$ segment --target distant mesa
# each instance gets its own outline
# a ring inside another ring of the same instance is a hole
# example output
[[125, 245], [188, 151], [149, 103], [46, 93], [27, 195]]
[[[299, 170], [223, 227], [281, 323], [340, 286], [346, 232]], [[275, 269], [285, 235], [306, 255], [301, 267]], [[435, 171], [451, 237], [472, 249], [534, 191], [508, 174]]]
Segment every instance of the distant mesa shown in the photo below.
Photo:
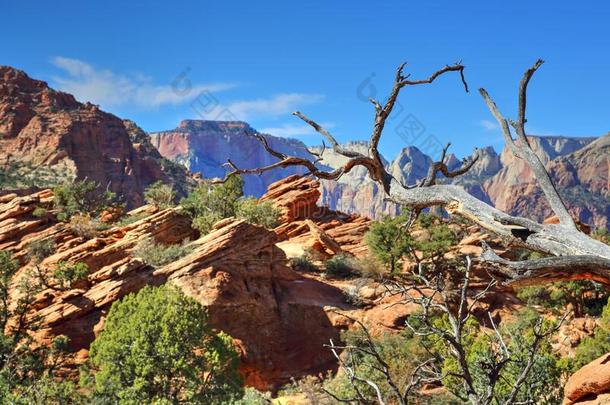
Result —
[[[225, 176], [227, 170], [224, 166], [228, 158], [242, 168], [254, 168], [270, 165], [278, 160], [266, 152], [261, 144], [253, 135], [259, 133], [245, 122], [233, 121], [183, 120], [176, 129], [150, 133], [152, 143], [159, 151], [165, 157], [186, 166], [191, 172], [198, 172], [207, 178], [221, 178]], [[259, 197], [265, 193], [269, 185], [283, 178], [293, 174], [303, 174], [307, 171], [303, 168], [296, 167], [266, 172], [260, 175], [248, 175], [244, 177], [245, 181], [244, 192], [249, 195]], [[274, 149], [285, 153], [310, 159], [312, 158], [303, 143], [294, 139], [266, 135], [269, 145]]]

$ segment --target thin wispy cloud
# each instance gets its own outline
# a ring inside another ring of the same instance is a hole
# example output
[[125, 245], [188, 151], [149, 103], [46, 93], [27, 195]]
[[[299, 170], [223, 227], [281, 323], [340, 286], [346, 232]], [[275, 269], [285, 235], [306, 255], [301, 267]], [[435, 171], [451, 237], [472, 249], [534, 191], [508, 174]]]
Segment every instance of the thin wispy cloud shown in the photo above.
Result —
[[[305, 124], [284, 124], [279, 126], [264, 128], [260, 130], [260, 132], [277, 136], [282, 137], [289, 137], [296, 138], [306, 136], [308, 137], [318, 135], [316, 131], [310, 126]], [[333, 127], [333, 125], [329, 123], [321, 123], [323, 127], [328, 129]]]
[[495, 122], [490, 120], [485, 119], [478, 121], [479, 126], [486, 130], [487, 131], [496, 131], [500, 129], [499, 125]]
[[[296, 93], [282, 93], [263, 98], [234, 100], [225, 102], [217, 93], [238, 87], [231, 83], [217, 83], [201, 84], [191, 83], [189, 77], [177, 77], [166, 84], [157, 84], [147, 77], [140, 74], [121, 74], [108, 69], [100, 69], [82, 60], [58, 56], [52, 59], [51, 63], [63, 73], [52, 77], [55, 87], [72, 94], [81, 102], [90, 102], [101, 105], [103, 108], [126, 107], [145, 109], [155, 109], [161, 106], [190, 104], [201, 119], [226, 120], [247, 120], [265, 118], [273, 119], [288, 115], [299, 108], [322, 101], [325, 96], [318, 94]], [[303, 125], [295, 124], [273, 128], [281, 136], [296, 136], [312, 132]]]
[[63, 71], [63, 75], [57, 75], [53, 77], [54, 84], [61, 90], [73, 94], [78, 100], [83, 102], [88, 101], [106, 107], [128, 106], [147, 109], [155, 108], [165, 105], [178, 105], [190, 101], [203, 91], [218, 92], [234, 88], [235, 84], [225, 83], [191, 84], [187, 87], [175, 83], [155, 84], [148, 78], [138, 74], [134, 75], [119, 74], [107, 69], [99, 69], [81, 60], [57, 56], [51, 60], [52, 64]]
[[259, 98], [251, 100], [243, 100], [231, 102], [220, 107], [229, 111], [240, 120], [245, 120], [262, 117], [269, 118], [274, 118], [291, 114], [294, 111], [304, 106], [318, 103], [323, 100], [324, 96], [319, 94], [293, 93], [284, 93], [272, 96], [268, 98]]

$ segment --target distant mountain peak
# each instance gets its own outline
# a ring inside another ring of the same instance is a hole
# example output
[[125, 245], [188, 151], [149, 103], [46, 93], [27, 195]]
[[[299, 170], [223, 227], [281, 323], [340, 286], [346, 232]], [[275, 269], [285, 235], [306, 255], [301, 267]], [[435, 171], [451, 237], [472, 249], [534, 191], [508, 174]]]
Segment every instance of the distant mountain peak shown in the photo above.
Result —
[[[149, 133], [150, 139], [162, 156], [185, 165], [190, 171], [200, 173], [203, 177], [210, 178], [224, 177], [227, 171], [225, 164], [229, 158], [241, 168], [254, 168], [266, 166], [276, 162], [277, 158], [266, 152], [262, 144], [252, 135], [259, 133], [247, 123], [239, 121], [183, 120], [176, 129]], [[303, 174], [307, 169], [299, 167], [287, 168], [289, 169], [271, 171], [258, 175], [245, 175], [244, 193], [247, 195], [260, 196], [266, 192], [268, 185], [285, 177], [292, 174]], [[295, 139], [265, 135], [270, 147], [283, 153], [310, 159], [311, 157], [303, 143]]]

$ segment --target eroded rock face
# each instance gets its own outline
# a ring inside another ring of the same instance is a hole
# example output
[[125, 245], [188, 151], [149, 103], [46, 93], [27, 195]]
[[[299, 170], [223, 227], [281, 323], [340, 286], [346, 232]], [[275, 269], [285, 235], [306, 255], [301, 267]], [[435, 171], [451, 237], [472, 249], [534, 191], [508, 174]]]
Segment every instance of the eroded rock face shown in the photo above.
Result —
[[294, 175], [279, 181], [269, 186], [269, 191], [261, 197], [261, 201], [270, 201], [283, 212], [283, 223], [274, 230], [283, 241], [278, 245], [291, 257], [300, 256], [306, 249], [312, 249], [317, 252], [323, 257], [328, 257], [340, 253], [348, 253], [358, 257], [364, 256], [368, 251], [364, 241], [364, 235], [367, 231], [371, 222], [368, 218], [355, 214], [346, 214], [323, 207], [319, 207], [316, 202], [320, 199], [320, 182], [316, 179]]
[[571, 211], [578, 220], [585, 224], [592, 225], [596, 228], [610, 228], [610, 223], [608, 219], [610, 215], [610, 134], [606, 134], [576, 152], [555, 160], [549, 165], [549, 169], [558, 186], [568, 200]]
[[[277, 233], [241, 221], [229, 219], [219, 222], [212, 233], [191, 242], [192, 253], [164, 267], [154, 268], [133, 256], [134, 247], [143, 237], [151, 237], [161, 243], [175, 243], [198, 236], [190, 227], [190, 221], [176, 209], [157, 210], [149, 206], [142, 207], [130, 214], [146, 217], [128, 225], [109, 229], [88, 240], [75, 236], [66, 224], [56, 222], [51, 212], [43, 219], [31, 215], [36, 207], [51, 209], [52, 192], [47, 190], [30, 195], [20, 196], [14, 194], [0, 195], [0, 248], [10, 251], [23, 264], [13, 280], [23, 277], [31, 266], [27, 258], [27, 244], [33, 240], [54, 239], [57, 252], [40, 263], [42, 271], [61, 261], [86, 263], [90, 270], [87, 280], [69, 291], [45, 290], [38, 294], [30, 316], [41, 318], [41, 326], [34, 337], [42, 344], [48, 344], [58, 335], [68, 335], [73, 353], [70, 364], [73, 368], [85, 361], [90, 344], [103, 328], [105, 314], [113, 302], [148, 285], [172, 283], [207, 307], [211, 325], [235, 338], [242, 352], [242, 370], [248, 385], [267, 390], [289, 382], [289, 378], [325, 371], [334, 367], [332, 354], [322, 347], [331, 338], [338, 339], [338, 329], [334, 327], [325, 308], [345, 306], [340, 289], [311, 278], [304, 277], [289, 267], [285, 253], [275, 245], [280, 239]], [[13, 302], [19, 293], [15, 287], [12, 293]]]
[[24, 172], [36, 172], [33, 168], [45, 167], [50, 182], [60, 182], [76, 178], [92, 180], [126, 198], [129, 207], [134, 207], [143, 204], [142, 193], [145, 187], [158, 179], [179, 185], [186, 181], [186, 171], [169, 162], [164, 162], [161, 156], [150, 143], [148, 137], [136, 136], [137, 132], [144, 132], [134, 124], [102, 111], [96, 105], [78, 103], [72, 95], [50, 89], [45, 82], [32, 79], [20, 70], [0, 65], [0, 169], [5, 170], [16, 170], [15, 165], [24, 166]]
[[[226, 173], [225, 165], [228, 159], [236, 163], [241, 168], [253, 168], [262, 167], [273, 163], [278, 160], [266, 152], [261, 144], [253, 135], [258, 133], [245, 122], [234, 121], [183, 120], [174, 130], [150, 133], [151, 141], [164, 157], [180, 163], [187, 167], [191, 172], [200, 172], [205, 178], [224, 177]], [[244, 194], [259, 197], [266, 192], [268, 185], [288, 175], [306, 172], [303, 168], [296, 167], [266, 172], [260, 175], [244, 175]], [[265, 135], [269, 143], [274, 150], [311, 159], [311, 155], [307, 152], [304, 144], [296, 140]]]
[[[547, 168], [574, 218], [583, 223], [598, 228], [607, 227], [610, 208], [608, 169], [610, 162], [610, 135], [598, 138], [530, 137], [530, 144]], [[503, 167], [498, 174], [484, 184], [484, 188], [497, 208], [509, 213], [524, 216], [541, 221], [553, 214], [531, 171], [522, 160], [516, 158], [505, 148], [502, 154]]]
[[[139, 239], [149, 236], [162, 243], [176, 243], [197, 235], [190, 227], [190, 221], [175, 210], [158, 211], [149, 207], [143, 207], [132, 213], [136, 215], [148, 212], [148, 217], [123, 227], [115, 227], [99, 233], [96, 237], [88, 240], [75, 235], [68, 224], [57, 222], [51, 212], [42, 218], [33, 217], [32, 213], [36, 207], [50, 209], [51, 192], [47, 190], [29, 196], [17, 197], [0, 204], [0, 212], [9, 213], [0, 217], [0, 249], [9, 251], [23, 265], [15, 275], [11, 296], [13, 302], [20, 294], [16, 286], [20, 279], [27, 276], [32, 267], [27, 256], [29, 243], [36, 240], [52, 240], [55, 244], [54, 254], [44, 259], [38, 266], [43, 273], [61, 261], [73, 263], [80, 262], [85, 263], [90, 271], [86, 282], [79, 283], [78, 287], [67, 291], [47, 289], [38, 294], [33, 306], [37, 311], [30, 316], [41, 317], [40, 329], [36, 331], [36, 339], [44, 345], [60, 334], [69, 336], [71, 349], [75, 352], [88, 348], [95, 336], [94, 329], [112, 303], [127, 294], [138, 290], [146, 285], [163, 283], [164, 279], [156, 275], [151, 268], [131, 254]], [[7, 200], [10, 195], [2, 197]]]
[[169, 274], [168, 280], [207, 307], [211, 324], [237, 339], [243, 352], [241, 368], [246, 378], [246, 383], [261, 389], [272, 389], [296, 376], [325, 371], [334, 367], [332, 354], [322, 348], [331, 338], [336, 339], [339, 331], [333, 327], [324, 309], [325, 305], [342, 306], [340, 290], [316, 280], [303, 277], [288, 267], [284, 252], [275, 245], [278, 239], [275, 233], [238, 221], [232, 221], [205, 237], [196, 241], [197, 248], [194, 253], [159, 270], [159, 273]]
[[585, 404], [596, 405], [607, 404], [610, 392], [610, 354], [606, 354], [583, 367], [571, 376], [566, 383], [564, 390], [564, 405], [579, 404]]

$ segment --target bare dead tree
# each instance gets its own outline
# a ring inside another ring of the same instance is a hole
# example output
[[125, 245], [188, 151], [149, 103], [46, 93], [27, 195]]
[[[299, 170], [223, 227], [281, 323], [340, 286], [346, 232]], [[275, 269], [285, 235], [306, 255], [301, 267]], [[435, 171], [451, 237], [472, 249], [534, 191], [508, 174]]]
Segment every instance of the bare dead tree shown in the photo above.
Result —
[[[496, 281], [492, 279], [485, 287], [472, 288], [472, 260], [467, 256], [460, 284], [452, 288], [445, 280], [443, 273], [433, 271], [423, 262], [413, 268], [410, 280], [398, 279], [387, 282], [386, 287], [389, 294], [400, 296], [400, 304], [416, 304], [421, 310], [409, 316], [405, 324], [414, 335], [424, 339], [440, 341], [446, 349], [430, 348], [430, 357], [416, 365], [408, 381], [401, 381], [401, 376], [394, 375], [387, 359], [382, 355], [368, 329], [362, 322], [343, 314], [357, 324], [363, 335], [362, 344], [337, 344], [331, 340], [329, 346], [355, 393], [354, 398], [342, 398], [331, 392], [327, 391], [337, 401], [355, 404], [379, 404], [396, 403], [403, 405], [414, 403], [414, 396], [423, 384], [444, 384], [449, 377], [458, 382], [460, 389], [448, 387], [451, 393], [463, 401], [476, 405], [528, 403], [533, 405], [539, 398], [535, 398], [533, 393], [524, 389], [540, 351], [541, 344], [552, 336], [565, 320], [567, 314], [554, 324], [544, 325], [542, 317], [538, 318], [532, 329], [532, 338], [520, 353], [514, 353], [506, 334], [499, 329], [490, 312], [486, 314], [488, 318], [488, 332], [480, 331], [476, 333], [485, 333], [490, 337], [489, 353], [482, 361], [474, 362], [469, 359], [470, 348], [467, 337], [471, 337], [475, 310], [483, 298], [487, 296], [496, 285]], [[517, 365], [518, 371], [509, 392], [499, 392], [497, 384], [507, 378], [505, 370], [510, 363]], [[373, 370], [379, 375], [373, 376], [358, 367], [358, 359], [365, 356], [371, 361]], [[448, 357], [454, 361], [455, 367], [443, 367]], [[384, 391], [381, 382], [387, 387]], [[520, 355], [522, 361], [516, 362]]]
[[[482, 290], [476, 291], [471, 288], [472, 260], [467, 256], [461, 284], [454, 295], [444, 282], [442, 274], [436, 273], [430, 278], [422, 262], [412, 271], [415, 282], [406, 284], [400, 281], [395, 281], [390, 284], [390, 292], [400, 294], [404, 303], [416, 303], [421, 307], [421, 313], [411, 316], [418, 321], [416, 326], [410, 319], [405, 324], [416, 336], [435, 336], [443, 341], [457, 365], [458, 371], [437, 375], [438, 380], [442, 380], [449, 376], [457, 378], [461, 383], [465, 395], [460, 399], [475, 404], [502, 403], [506, 405], [514, 404], [516, 399], [532, 368], [541, 343], [555, 333], [564, 321], [567, 314], [551, 327], [543, 328], [543, 319], [539, 318], [533, 329], [533, 340], [527, 348], [527, 359], [514, 383], [513, 388], [506, 398], [498, 398], [495, 387], [502, 377], [503, 369], [515, 359], [503, 335], [498, 329], [490, 313], [488, 311], [489, 324], [494, 333], [495, 342], [490, 345], [491, 355], [483, 364], [478, 365], [479, 369], [485, 371], [485, 389], [481, 389], [475, 382], [473, 367], [467, 359], [467, 348], [463, 338], [467, 335], [466, 329], [468, 321], [473, 317], [475, 307], [496, 286], [496, 280], [492, 279]], [[434, 316], [439, 314], [447, 320], [449, 327], [445, 328], [434, 323]], [[530, 398], [533, 402], [537, 398]]]
[[[317, 166], [321, 159], [321, 154], [312, 154], [316, 158], [311, 160], [281, 153], [272, 149], [262, 135], [255, 135], [263, 145], [266, 151], [278, 159], [275, 163], [261, 168], [243, 169], [228, 161], [230, 171], [222, 182], [231, 176], [242, 174], [259, 174], [270, 170], [295, 166], [305, 167], [310, 175], [327, 180], [336, 180], [359, 165], [365, 167], [371, 179], [380, 184], [388, 199], [418, 212], [431, 206], [443, 206], [450, 214], [457, 215], [472, 221], [488, 231], [502, 238], [507, 245], [525, 248], [551, 256], [551, 258], [513, 262], [500, 258], [488, 248], [481, 258], [496, 267], [495, 274], [504, 278], [506, 282], [534, 283], [562, 280], [591, 279], [610, 286], [610, 246], [592, 238], [577, 228], [543, 164], [530, 147], [525, 128], [526, 120], [527, 86], [534, 74], [543, 62], [539, 60], [525, 72], [519, 87], [517, 121], [510, 121], [504, 118], [486, 90], [479, 90], [491, 112], [500, 124], [506, 141], [511, 151], [531, 168], [551, 208], [560, 220], [560, 224], [542, 224], [526, 218], [507, 214], [469, 194], [461, 186], [450, 184], [437, 184], [438, 174], [451, 178], [465, 173], [477, 162], [477, 154], [465, 160], [459, 169], [450, 171], [445, 161], [445, 157], [448, 146], [444, 149], [441, 159], [430, 166], [426, 179], [414, 185], [402, 184], [387, 172], [377, 148], [386, 122], [392, 111], [400, 91], [406, 87], [432, 83], [439, 77], [451, 72], [459, 73], [464, 89], [469, 91], [464, 76], [464, 66], [459, 63], [441, 68], [424, 80], [409, 80], [409, 76], [403, 76], [404, 64], [400, 65], [396, 73], [392, 90], [383, 106], [378, 100], [370, 100], [375, 109], [374, 123], [367, 155], [343, 148], [328, 131], [314, 121], [299, 112], [293, 114], [310, 125], [325, 138], [335, 152], [349, 159], [342, 166], [334, 170], [326, 171]], [[515, 131], [517, 139], [513, 139], [511, 125]]]
[[[357, 166], [364, 166], [371, 179], [379, 184], [387, 199], [410, 208], [414, 214], [405, 228], [406, 233], [422, 209], [440, 205], [449, 213], [469, 220], [501, 238], [506, 245], [524, 248], [550, 256], [542, 259], [511, 261], [500, 257], [485, 244], [481, 258], [496, 278], [509, 283], [537, 283], [562, 280], [592, 279], [610, 286], [610, 246], [592, 238], [578, 229], [543, 164], [530, 146], [525, 127], [528, 84], [543, 62], [539, 60], [525, 72], [519, 86], [517, 121], [505, 119], [486, 89], [479, 90], [490, 111], [501, 126], [505, 140], [511, 152], [530, 167], [552, 210], [559, 219], [559, 224], [542, 224], [526, 218], [507, 214], [479, 200], [455, 184], [439, 184], [438, 177], [452, 178], [468, 172], [479, 158], [477, 153], [463, 161], [459, 168], [450, 170], [445, 159], [450, 144], [443, 149], [441, 158], [429, 167], [426, 178], [414, 184], [403, 184], [386, 171], [378, 149], [386, 121], [391, 114], [401, 90], [410, 86], [433, 83], [440, 76], [453, 72], [458, 72], [466, 93], [469, 89], [464, 77], [464, 66], [459, 63], [441, 68], [424, 80], [411, 80], [403, 74], [404, 64], [398, 66], [392, 89], [385, 103], [371, 99], [375, 113], [367, 154], [343, 148], [330, 132], [300, 112], [293, 113], [324, 137], [323, 152], [328, 145], [335, 153], [347, 158], [343, 165], [333, 170], [325, 170], [319, 164], [323, 159], [323, 153], [313, 153], [311, 160], [282, 153], [272, 149], [263, 136], [255, 135], [268, 153], [277, 158], [277, 162], [261, 168], [242, 169], [229, 160], [230, 171], [222, 182], [237, 174], [259, 174], [273, 169], [297, 166], [305, 167], [310, 175], [327, 180], [337, 180]], [[392, 400], [406, 405], [410, 394], [423, 381], [443, 381], [447, 378], [458, 379], [461, 389], [454, 393], [471, 404], [515, 403], [531, 372], [540, 346], [560, 326], [545, 327], [540, 320], [533, 328], [533, 339], [523, 353], [510, 353], [510, 344], [489, 315], [489, 320], [494, 340], [489, 348], [491, 355], [477, 368], [477, 373], [484, 372], [487, 383], [483, 390], [467, 357], [468, 349], [465, 345], [466, 327], [476, 305], [494, 287], [495, 279], [483, 290], [473, 294], [470, 288], [471, 259], [468, 259], [461, 286], [457, 291], [446, 286], [443, 272], [424, 272], [425, 263], [419, 263], [413, 275], [416, 281], [411, 283], [395, 282], [391, 291], [402, 296], [403, 301], [418, 304], [421, 309], [417, 324], [406, 323], [415, 335], [436, 336], [446, 347], [446, 354], [455, 360], [456, 368], [445, 372], [431, 359], [421, 364], [407, 386], [402, 389], [388, 370], [386, 362], [376, 349], [373, 340], [365, 329], [365, 344], [356, 346], [330, 344], [330, 348], [355, 389], [355, 398], [334, 398], [345, 403], [389, 403], [378, 382], [359, 374], [356, 365], [351, 362], [354, 352], [375, 359], [376, 369], [390, 388]], [[522, 362], [512, 390], [499, 400], [496, 388], [507, 366], [515, 362], [515, 355], [521, 355]], [[432, 320], [440, 313], [447, 320], [449, 327], [441, 327]], [[372, 397], [358, 387], [369, 387]], [[531, 396], [523, 403], [535, 403]]]
[[[397, 403], [401, 405], [409, 405], [411, 397], [422, 384], [440, 382], [436, 371], [432, 371], [432, 365], [436, 359], [431, 358], [419, 363], [412, 372], [410, 378], [405, 381], [401, 381], [401, 376], [394, 375], [388, 362], [381, 353], [374, 339], [366, 325], [360, 321], [343, 313], [338, 313], [357, 324], [362, 334], [363, 344], [355, 345], [336, 344], [332, 338], [326, 347], [330, 349], [347, 378], [355, 393], [354, 398], [347, 398], [341, 397], [327, 389], [323, 390], [336, 401], [345, 403], [372, 404], [384, 405], [388, 403]], [[358, 357], [369, 356], [373, 361], [373, 370], [377, 371], [389, 388], [389, 394], [383, 392], [379, 382], [370, 376], [362, 373], [358, 368]], [[373, 399], [359, 385], [364, 385], [370, 387], [374, 393]]]

